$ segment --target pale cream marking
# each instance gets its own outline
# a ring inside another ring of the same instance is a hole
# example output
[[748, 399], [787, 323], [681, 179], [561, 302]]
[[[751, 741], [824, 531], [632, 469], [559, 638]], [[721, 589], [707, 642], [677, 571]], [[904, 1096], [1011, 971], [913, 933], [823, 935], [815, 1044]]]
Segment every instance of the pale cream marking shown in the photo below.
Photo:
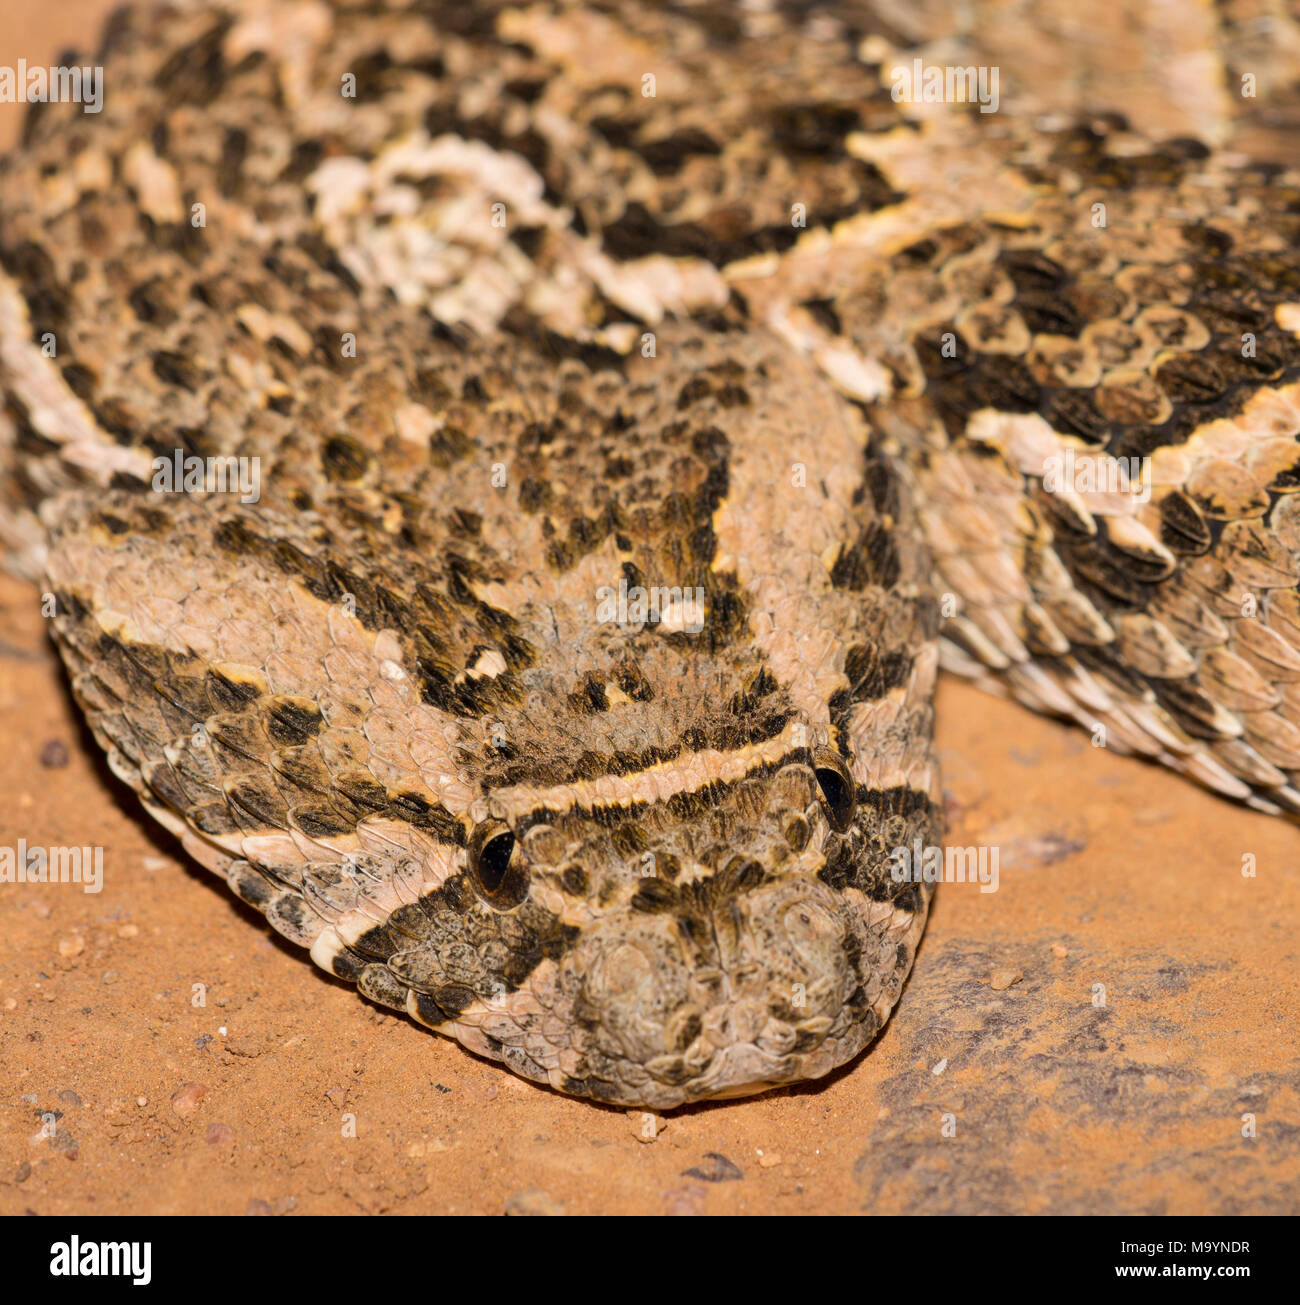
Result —
[[400, 439], [424, 449], [428, 449], [432, 435], [444, 427], [445, 419], [436, 416], [423, 404], [412, 402], [400, 406], [393, 411], [394, 427]]
[[[229, 66], [237, 66], [246, 55], [265, 52], [276, 61], [279, 90], [288, 106], [304, 106], [317, 90], [312, 67], [316, 49], [327, 41], [333, 29], [333, 16], [328, 6], [311, 0], [290, 5], [256, 6], [251, 13], [244, 13], [226, 35], [223, 52]], [[331, 100], [337, 103], [342, 99], [334, 88]]]
[[[394, 872], [376, 880], [367, 879], [347, 886], [350, 892], [359, 886], [364, 889], [356, 906], [342, 912], [330, 921], [330, 930], [342, 945], [352, 945], [373, 928], [383, 925], [398, 908], [415, 903], [440, 887], [462, 867], [457, 863], [463, 856], [457, 848], [429, 842], [418, 870], [412, 874]], [[418, 943], [412, 939], [411, 948], [418, 947]], [[311, 898], [312, 904], [318, 902], [320, 898]]]
[[178, 225], [185, 217], [179, 179], [174, 168], [142, 141], [138, 141], [129, 147], [122, 159], [122, 177], [134, 191], [141, 210], [160, 226]]
[[238, 306], [235, 313], [237, 319], [255, 339], [264, 344], [277, 337], [290, 346], [297, 354], [306, 357], [311, 354], [313, 346], [312, 336], [295, 320], [285, 313], [272, 314], [257, 304], [248, 302]]
[[[320, 601], [295, 582], [288, 582], [278, 598], [308, 615], [303, 624], [304, 637], [315, 640], [286, 666], [287, 689], [296, 693], [319, 691], [326, 697], [349, 687], [336, 676], [346, 667], [374, 702], [363, 721], [374, 764], [381, 769], [381, 782], [406, 785], [418, 780], [433, 801], [443, 804], [453, 815], [464, 815], [480, 790], [466, 779], [447, 736], [454, 719], [421, 700], [417, 682], [402, 659], [400, 643], [393, 631], [371, 632], [337, 605]], [[152, 616], [156, 597], [127, 582], [128, 570], [121, 570], [115, 587], [132, 593], [128, 612], [101, 605], [94, 616], [101, 629], [126, 643], [150, 643], [184, 655], [195, 651], [180, 631], [180, 622], [161, 623]], [[253, 615], [240, 623], [225, 621], [221, 660], [269, 666], [284, 655], [270, 652], [274, 620], [256, 620]], [[92, 548], [87, 552], [69, 551], [63, 566], [54, 565], [53, 580], [78, 583], [98, 573], [109, 578], [93, 586], [96, 604], [112, 603], [115, 591], [111, 566], [114, 550]], [[272, 596], [246, 565], [227, 580], [232, 592], [260, 593], [262, 603], [270, 605]], [[324, 667], [323, 660], [336, 669], [333, 677]], [[381, 686], [388, 700], [380, 706]]]
[[[523, 1050], [553, 1078], [558, 1073], [571, 1072], [577, 1068], [578, 1058], [572, 1047], [572, 1026], [551, 1013], [564, 1003], [558, 984], [558, 967], [554, 961], [542, 960], [519, 989], [490, 999], [476, 999], [454, 1019], [433, 1026], [437, 1032], [454, 1038], [471, 1050], [495, 1060], [502, 1059], [500, 1051], [493, 1048], [492, 1041]], [[406, 1000], [406, 1011], [419, 1022], [418, 994], [411, 989]]]
[[655, 95], [675, 99], [692, 93], [687, 73], [673, 63], [665, 62], [661, 48], [641, 39], [601, 13], [585, 8], [568, 12], [553, 13], [547, 5], [537, 4], [527, 7], [505, 9], [497, 20], [497, 32], [503, 39], [520, 41], [534, 49], [540, 57], [561, 67], [566, 84], [579, 89], [620, 84], [643, 91], [645, 75], [653, 73]]
[[462, 683], [467, 679], [475, 680], [486, 678], [494, 678], [506, 671], [507, 665], [503, 656], [497, 649], [490, 649], [480, 654], [473, 665], [456, 676], [455, 683]]
[[1158, 448], [1151, 456], [1152, 483], [1161, 486], [1177, 487], [1185, 484], [1199, 463], [1220, 457], [1230, 462], [1244, 462], [1261, 438], [1300, 435], [1300, 381], [1282, 387], [1264, 386], [1252, 393], [1237, 417], [1216, 419], [1199, 426], [1181, 445]]
[[833, 383], [844, 393], [864, 401], [877, 401], [892, 392], [893, 383], [889, 373], [876, 359], [867, 357], [821, 327], [800, 304], [786, 311], [773, 310], [767, 320], [772, 329], [793, 348], [809, 355]]
[[115, 473], [122, 472], [149, 481], [152, 461], [146, 449], [122, 447], [97, 425], [85, 404], [69, 390], [54, 359], [47, 357], [32, 339], [32, 325], [25, 301], [12, 280], [0, 270], [0, 368], [7, 385], [22, 402], [34, 429], [41, 435], [61, 445], [61, 458], [90, 472], [105, 485]]
[[849, 417], [837, 395], [809, 367], [801, 400], [798, 432], [773, 432], [773, 438], [748, 440], [731, 460], [729, 492], [712, 517], [717, 544], [712, 570], [716, 575], [733, 572], [748, 597], [752, 648], [789, 695], [795, 709], [810, 727], [812, 746], [830, 743], [829, 699], [848, 683], [843, 670], [843, 631], [835, 620], [831, 581], [825, 560], [855, 537], [857, 516], [851, 495], [862, 480], [865, 432]]
[[[561, 231], [568, 229], [568, 214], [545, 202], [543, 177], [520, 155], [446, 133], [434, 139], [422, 128], [381, 148], [370, 162], [354, 156], [326, 160], [306, 179], [306, 188], [316, 196], [316, 219], [343, 262], [363, 285], [387, 287], [403, 305], [427, 307], [439, 320], [466, 322], [482, 333], [491, 332], [511, 306], [522, 301], [536, 275], [532, 262], [509, 237], [518, 224]], [[407, 178], [425, 176], [455, 178], [444, 197], [422, 198]], [[496, 210], [507, 219], [502, 223], [490, 220]]]
[[698, 258], [671, 258], [660, 254], [622, 262], [616, 261], [588, 242], [575, 245], [576, 266], [616, 305], [653, 326], [670, 313], [684, 316], [710, 308], [721, 309], [728, 303], [729, 289], [716, 267]]
[[774, 765], [793, 752], [808, 746], [808, 729], [797, 721], [791, 721], [779, 736], [729, 752], [706, 749], [659, 763], [631, 775], [605, 775], [592, 779], [548, 787], [518, 785], [501, 787], [472, 803], [471, 814], [477, 819], [492, 817], [509, 822], [542, 807], [553, 812], [660, 802], [677, 795], [695, 792], [714, 782], [736, 782], [761, 765]]

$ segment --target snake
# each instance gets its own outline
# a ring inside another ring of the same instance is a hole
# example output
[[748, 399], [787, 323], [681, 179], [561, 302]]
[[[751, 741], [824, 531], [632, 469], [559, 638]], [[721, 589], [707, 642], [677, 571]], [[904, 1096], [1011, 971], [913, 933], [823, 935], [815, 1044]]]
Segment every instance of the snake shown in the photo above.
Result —
[[332, 976], [531, 1081], [593, 1101], [656, 1111], [818, 1079], [863, 1052], [898, 1003], [921, 940], [937, 876], [900, 872], [899, 850], [943, 848], [945, 803], [932, 735], [937, 674], [958, 674], [1263, 812], [1300, 812], [1300, 176], [1191, 134], [1144, 134], [1120, 111], [1013, 112], [976, 98], [989, 79], [908, 27], [893, 4], [206, 0], [119, 10], [103, 37], [103, 103], [37, 102], [0, 170], [0, 530], [8, 566], [36, 582], [76, 701], [112, 770], [184, 849]]

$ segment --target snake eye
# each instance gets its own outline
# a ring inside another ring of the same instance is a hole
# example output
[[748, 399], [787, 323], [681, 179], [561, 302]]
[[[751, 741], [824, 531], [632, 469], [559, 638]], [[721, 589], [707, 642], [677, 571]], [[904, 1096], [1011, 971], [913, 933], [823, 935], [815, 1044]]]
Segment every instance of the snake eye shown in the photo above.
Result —
[[501, 821], [485, 821], [476, 828], [469, 843], [469, 866], [474, 883], [480, 894], [491, 906], [508, 910], [522, 901], [527, 892], [528, 880], [526, 871], [515, 856], [515, 836]]
[[839, 754], [828, 751], [818, 752], [814, 760], [815, 774], [823, 796], [832, 827], [838, 832], [843, 832], [849, 827], [856, 810], [856, 786], [846, 763]]

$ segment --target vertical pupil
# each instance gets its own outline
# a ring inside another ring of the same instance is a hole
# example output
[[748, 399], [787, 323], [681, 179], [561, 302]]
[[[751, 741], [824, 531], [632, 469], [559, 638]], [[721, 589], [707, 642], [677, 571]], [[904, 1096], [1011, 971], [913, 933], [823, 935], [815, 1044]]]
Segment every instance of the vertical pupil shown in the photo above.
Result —
[[507, 832], [498, 835], [489, 840], [483, 847], [478, 860], [478, 868], [480, 881], [487, 892], [493, 892], [499, 887], [506, 872], [514, 848], [514, 835]]
[[836, 770], [828, 768], [818, 768], [815, 773], [835, 823], [838, 827], [846, 824], [852, 809], [852, 792], [844, 776]]

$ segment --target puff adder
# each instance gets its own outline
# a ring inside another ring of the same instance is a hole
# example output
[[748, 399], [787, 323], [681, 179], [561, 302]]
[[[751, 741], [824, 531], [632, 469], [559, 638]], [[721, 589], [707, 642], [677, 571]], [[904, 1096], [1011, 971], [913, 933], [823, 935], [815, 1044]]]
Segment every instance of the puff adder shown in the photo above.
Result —
[[[107, 32], [103, 112], [39, 105], [0, 171], [0, 526], [10, 562], [53, 595], [53, 631], [79, 703], [112, 767], [187, 850], [334, 976], [529, 1079], [603, 1101], [660, 1108], [822, 1076], [870, 1043], [896, 1004], [920, 941], [933, 885], [894, 879], [890, 852], [942, 840], [942, 794], [931, 742], [933, 684], [941, 663], [1265, 811], [1300, 810], [1300, 184], [1294, 174], [1184, 139], [1147, 140], [1116, 115], [1038, 117], [896, 101], [890, 69], [920, 49], [881, 6], [232, 2], [123, 10]], [[229, 457], [256, 471], [256, 493], [235, 493], [208, 474]], [[1121, 483], [1052, 480], [1060, 466], [1139, 469]], [[157, 483], [161, 465], [204, 467], [187, 493]]]

